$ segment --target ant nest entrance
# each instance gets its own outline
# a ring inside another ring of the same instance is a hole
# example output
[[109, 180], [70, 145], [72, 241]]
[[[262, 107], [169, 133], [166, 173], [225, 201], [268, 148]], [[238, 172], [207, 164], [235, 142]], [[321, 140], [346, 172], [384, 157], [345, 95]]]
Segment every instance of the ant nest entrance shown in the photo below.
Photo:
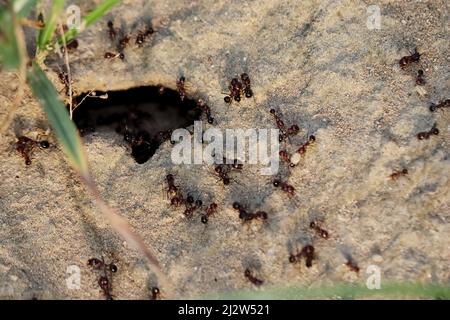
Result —
[[131, 154], [137, 163], [142, 164], [146, 162], [151, 158], [162, 143], [170, 139], [173, 130], [190, 126], [195, 120], [199, 120], [206, 105], [201, 101], [196, 101], [180, 96], [179, 92], [158, 86], [147, 86], [118, 91], [100, 92], [93, 91], [74, 97], [74, 106], [79, 106], [74, 109], [73, 118], [81, 136], [100, 130], [112, 130], [123, 137], [125, 143], [131, 147]]

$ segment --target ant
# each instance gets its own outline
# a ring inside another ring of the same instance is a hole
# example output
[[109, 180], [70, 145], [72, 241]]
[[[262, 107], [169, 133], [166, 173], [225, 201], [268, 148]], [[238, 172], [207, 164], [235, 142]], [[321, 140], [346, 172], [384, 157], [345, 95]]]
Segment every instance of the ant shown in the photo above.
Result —
[[234, 202], [232, 206], [235, 210], [239, 211], [239, 218], [245, 222], [255, 219], [267, 220], [268, 216], [266, 212], [262, 211], [258, 211], [254, 213], [248, 212], [244, 209], [240, 203], [236, 202]]
[[300, 157], [306, 153], [306, 149], [316, 141], [316, 139], [314, 135], [310, 135], [308, 141], [303, 144], [299, 147], [294, 155], [293, 154], [289, 160], [287, 158], [283, 160], [289, 162], [290, 165], [292, 167], [296, 166], [300, 161], [301, 158]]
[[107, 300], [113, 300], [113, 297], [111, 293], [112, 289], [111, 281], [113, 273], [117, 273], [118, 269], [116, 265], [112, 263], [106, 264], [103, 259], [93, 258], [89, 259], [87, 264], [94, 270], [100, 270], [104, 273], [99, 277], [98, 282], [99, 287], [101, 288]]
[[197, 107], [203, 111], [204, 112], [205, 112], [207, 118], [207, 122], [210, 124], [213, 124], [214, 120], [215, 119], [211, 116], [211, 112], [209, 106], [207, 106], [205, 102], [201, 99], [200, 98], [197, 102]]
[[[66, 44], [66, 47], [68, 51], [68, 53], [75, 51], [78, 48], [79, 44], [77, 40], [75, 39], [74, 39], [70, 41]], [[65, 48], [63, 47], [65, 46], [61, 47], [61, 52], [64, 53], [65, 53]]]
[[222, 164], [218, 164], [220, 165], [215, 166], [214, 172], [218, 174], [224, 185], [229, 185], [230, 183], [230, 179], [228, 175], [229, 170], [227, 166]]
[[401, 170], [400, 171], [396, 170], [392, 173], [391, 173], [389, 177], [393, 180], [395, 181], [396, 180], [400, 177], [402, 176], [406, 176], [408, 174], [408, 170], [405, 168]]
[[16, 149], [22, 156], [25, 160], [25, 164], [27, 165], [31, 165], [32, 161], [31, 160], [31, 154], [34, 148], [37, 144], [40, 148], [45, 149], [49, 148], [50, 146], [49, 142], [47, 140], [37, 141], [34, 140], [25, 136], [20, 136], [19, 138], [18, 136], [18, 140], [16, 143]]
[[99, 270], [102, 268], [104, 268], [108, 270], [113, 273], [116, 273], [118, 270], [117, 266], [114, 263], [106, 264], [103, 259], [93, 258], [92, 258], [88, 260], [88, 265], [91, 267], [95, 270]]
[[274, 187], [278, 187], [281, 186], [282, 191], [286, 192], [289, 196], [294, 196], [295, 190], [295, 188], [287, 183], [285, 182], [283, 182], [278, 179], [277, 179], [273, 181], [273, 185]]
[[270, 113], [274, 116], [277, 126], [281, 133], [279, 136], [279, 141], [281, 142], [285, 140], [290, 136], [296, 135], [299, 131], [299, 127], [295, 124], [290, 127], [286, 129], [285, 125], [280, 115], [276, 113], [275, 109], [270, 109]]
[[148, 27], [146, 31], [143, 32], [139, 31], [139, 32], [136, 39], [136, 44], [140, 47], [142, 46], [145, 41], [146, 41], [147, 37], [151, 36], [154, 32], [153, 28], [149, 27]]
[[247, 73], [243, 73], [241, 74], [241, 78], [244, 88], [243, 86], [243, 91], [246, 98], [250, 98], [253, 96], [253, 92], [251, 88], [250, 81], [250, 79]]
[[65, 91], [66, 96], [69, 95], [70, 86], [69, 85], [69, 77], [68, 73], [62, 71], [58, 73], [58, 77], [61, 83], [64, 85]]
[[252, 283], [257, 286], [259, 286], [263, 284], [265, 282], [261, 279], [259, 279], [254, 276], [249, 268], [246, 268], [244, 272], [244, 276]]
[[327, 230], [323, 229], [318, 221], [312, 221], [310, 224], [310, 228], [315, 230], [322, 238], [327, 239], [329, 238], [329, 234]]
[[316, 139], [314, 135], [310, 135], [308, 141], [301, 145], [297, 151], [300, 155], [302, 155], [306, 152], [306, 148], [312, 144], [316, 141]]
[[399, 64], [402, 69], [405, 69], [409, 64], [413, 62], [417, 62], [420, 60], [420, 56], [421, 56], [417, 50], [417, 48], [416, 47], [414, 53], [408, 56], [406, 56], [402, 57], [399, 61]]
[[167, 193], [167, 197], [171, 199], [172, 199], [178, 195], [179, 193], [178, 187], [174, 185], [174, 177], [172, 174], [168, 174], [166, 177], [166, 181], [168, 186]]
[[111, 293], [112, 287], [111, 289], [111, 284], [107, 276], [100, 276], [98, 283], [104, 294], [106, 298], [106, 300], [113, 300]]
[[157, 287], [152, 287], [151, 290], [151, 300], [158, 300], [159, 297], [160, 299], [160, 289]]
[[293, 165], [291, 162], [290, 156], [286, 150], [280, 150], [279, 153], [280, 159], [285, 162], [287, 162], [290, 166], [294, 166]]
[[111, 59], [116, 57], [117, 55], [113, 53], [109, 52], [107, 52], [104, 54], [104, 58], [107, 59]]
[[201, 208], [202, 204], [203, 204], [201, 200], [195, 200], [195, 202], [194, 203], [194, 199], [192, 196], [188, 196], [184, 202], [186, 207], [185, 212], [184, 210], [184, 215], [189, 218], [192, 217], [193, 213], [198, 209]]
[[66, 46], [69, 51], [74, 50], [76, 50], [77, 49], [79, 45], [77, 40], [75, 39], [74, 39], [70, 41]]
[[429, 139], [431, 135], [437, 135], [439, 134], [439, 130], [436, 126], [436, 122], [429, 131], [423, 132], [419, 132], [417, 135], [418, 140]]
[[450, 108], [450, 99], [447, 99], [443, 101], [436, 105], [435, 104], [431, 104], [429, 108], [432, 113], [438, 109], [445, 108]]
[[112, 21], [111, 20], [107, 22], [108, 32], [109, 36], [112, 42], [113, 41], [116, 39], [117, 33], [115, 29]]
[[233, 78], [230, 83], [229, 87], [230, 93], [226, 96], [224, 97], [224, 101], [229, 104], [231, 103], [233, 99], [237, 102], [240, 102], [241, 100], [242, 83], [240, 82], [238, 78]]
[[350, 270], [354, 272], [359, 273], [360, 268], [358, 266], [354, 260], [350, 257], [347, 260], [347, 262], [345, 264]]
[[418, 69], [418, 73], [416, 79], [416, 84], [421, 86], [425, 85], [426, 82], [424, 78], [424, 71], [420, 69], [419, 71]]
[[217, 212], [217, 207], [218, 207], [216, 203], [211, 203], [209, 207], [206, 208], [206, 213], [202, 215], [201, 220], [201, 222], [205, 224], [208, 223], [209, 217], [215, 213]]
[[126, 35], [119, 40], [119, 46], [118, 44], [119, 51], [123, 51], [128, 45], [130, 40], [130, 36]]
[[177, 81], [177, 83], [176, 83], [178, 94], [179, 92], [180, 100], [182, 101], [184, 100], [186, 96], [186, 92], [185, 83], [186, 80], [184, 76], [181, 76]]
[[119, 59], [124, 60], [125, 56], [124, 53], [115, 54], [110, 52], [106, 52], [104, 55], [104, 58], [107, 59], [111, 59], [119, 57]]
[[303, 257], [305, 257], [306, 261], [306, 267], [310, 268], [315, 257], [314, 254], [315, 248], [311, 245], [307, 245], [302, 248], [302, 249], [300, 253], [295, 254], [291, 254], [289, 257], [289, 262], [291, 263], [295, 263], [299, 261]]
[[226, 158], [223, 158], [223, 164], [219, 164], [215, 166], [215, 173], [217, 173], [222, 181], [223, 181], [224, 185], [226, 185], [230, 184], [231, 179], [230, 179], [228, 174], [233, 170], [238, 170], [238, 171], [242, 170], [243, 166], [244, 165], [240, 163], [239, 164], [237, 159], [234, 159], [233, 163], [232, 164], [228, 164]]

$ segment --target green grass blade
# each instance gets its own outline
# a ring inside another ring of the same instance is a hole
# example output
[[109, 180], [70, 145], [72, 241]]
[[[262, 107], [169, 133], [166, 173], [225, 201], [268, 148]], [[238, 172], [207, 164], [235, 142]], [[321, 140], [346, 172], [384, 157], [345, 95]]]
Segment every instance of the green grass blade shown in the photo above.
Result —
[[65, 0], [54, 0], [52, 6], [51, 10], [50, 15], [45, 21], [45, 27], [40, 30], [38, 37], [38, 50], [43, 52], [52, 39], [54, 35], [57, 25], [58, 19], [61, 15], [64, 8]]
[[1, 10], [0, 13], [0, 64], [2, 68], [9, 69], [17, 69], [20, 64], [20, 60], [19, 49], [15, 33], [14, 26], [14, 21], [13, 16], [11, 12], [6, 10]]
[[[120, 2], [120, 0], [105, 0], [92, 11], [83, 19], [82, 24], [80, 30], [73, 28], [66, 32], [64, 36], [66, 40], [66, 44], [68, 42], [77, 36], [79, 32], [82, 32], [83, 30], [91, 25], [104, 16], [109, 10]], [[62, 44], [62, 39], [59, 39], [59, 44]]]
[[71, 163], [79, 172], [83, 176], [88, 177], [88, 169], [87, 162], [80, 138], [74, 124], [71, 120], [68, 112], [64, 105], [59, 99], [58, 93], [53, 85], [38, 65], [34, 63], [28, 74], [28, 80], [34, 94], [39, 100], [46, 114], [49, 121], [55, 132], [63, 151], [65, 152]]

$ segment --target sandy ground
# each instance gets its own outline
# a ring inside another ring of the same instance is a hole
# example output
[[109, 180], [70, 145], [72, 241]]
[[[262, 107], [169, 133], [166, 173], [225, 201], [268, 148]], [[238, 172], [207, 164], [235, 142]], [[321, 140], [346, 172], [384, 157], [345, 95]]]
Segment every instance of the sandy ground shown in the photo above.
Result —
[[[414, 281], [449, 284], [450, 240], [450, 110], [431, 114], [428, 105], [448, 98], [450, 54], [447, 5], [445, 1], [380, 1], [381, 30], [370, 30], [366, 25], [370, 2], [362, 1], [172, 1], [125, 1], [80, 37], [78, 50], [70, 55], [75, 91], [126, 89], [135, 86], [160, 84], [174, 89], [181, 73], [186, 77], [189, 97], [206, 99], [216, 120], [215, 128], [273, 128], [276, 124], [268, 111], [272, 107], [281, 111], [287, 124], [299, 123], [301, 130], [292, 145], [301, 145], [310, 133], [317, 139], [296, 168], [282, 167], [283, 178], [296, 188], [293, 198], [272, 186], [273, 178], [258, 175], [259, 166], [246, 166], [228, 187], [218, 182], [211, 166], [178, 166], [170, 163], [171, 144], [164, 143], [151, 160], [142, 165], [134, 162], [121, 138], [113, 132], [100, 131], [84, 139], [92, 171], [104, 197], [122, 213], [155, 251], [164, 271], [177, 288], [172, 298], [192, 298], [230, 290], [256, 288], [244, 278], [244, 268], [250, 268], [265, 281], [265, 286], [291, 284], [302, 286], [340, 281], [365, 283], [367, 266], [375, 264], [382, 270], [382, 281]], [[0, 148], [0, 298], [19, 298], [102, 299], [103, 295], [96, 284], [97, 276], [85, 265], [88, 258], [104, 256], [115, 261], [119, 269], [113, 278], [113, 294], [118, 299], [147, 299], [156, 280], [140, 255], [127, 247], [102, 218], [57, 146], [34, 152], [31, 166], [26, 166], [14, 147], [17, 135], [34, 135], [48, 129], [48, 122], [34, 99], [28, 91], [10, 129], [2, 138]], [[191, 221], [184, 218], [182, 209], [171, 208], [163, 190], [165, 175], [172, 172], [182, 189], [205, 202], [215, 201], [220, 208], [207, 225], [202, 224], [198, 212]], [[109, 18], [134, 36], [150, 19], [156, 31], [155, 36], [140, 49], [132, 43], [125, 51], [125, 60], [104, 60], [104, 52], [115, 50], [107, 36], [106, 22]], [[229, 106], [222, 100], [230, 79], [241, 72], [249, 72], [255, 96]], [[0, 117], [4, 118], [17, 88], [16, 76], [2, 71], [0, 75]], [[266, 210], [270, 216], [267, 222], [244, 225], [230, 205], [237, 200], [256, 210]], [[315, 246], [317, 257], [311, 268], [290, 264], [288, 258], [291, 251], [310, 243]], [[81, 272], [81, 289], [70, 290], [66, 285], [67, 267], [77, 265]], [[416, 48], [423, 54], [419, 63], [404, 70], [399, 69], [398, 60]], [[311, 219], [322, 219], [331, 236], [322, 240], [309, 226]], [[441, 134], [422, 141], [415, 138], [418, 132], [428, 130], [436, 122]], [[426, 85], [419, 88], [414, 84], [418, 68], [425, 70]], [[360, 267], [359, 275], [343, 265], [350, 254]], [[388, 179], [391, 172], [407, 167], [409, 174], [394, 181]], [[49, 61], [47, 73], [59, 88], [54, 61]], [[82, 1], [82, 13], [94, 7], [91, 1]]]

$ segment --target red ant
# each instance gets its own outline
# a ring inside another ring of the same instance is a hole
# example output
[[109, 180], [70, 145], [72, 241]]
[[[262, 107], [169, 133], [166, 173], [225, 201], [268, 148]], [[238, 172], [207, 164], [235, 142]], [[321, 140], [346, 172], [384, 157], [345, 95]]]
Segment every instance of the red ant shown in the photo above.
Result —
[[299, 127], [295, 124], [286, 129], [285, 125], [280, 115], [276, 113], [275, 109], [270, 109], [270, 113], [272, 114], [275, 119], [278, 129], [282, 132], [279, 136], [279, 141], [281, 142], [285, 140], [290, 136], [296, 135], [299, 131]]
[[117, 266], [114, 263], [106, 264], [103, 259], [93, 258], [88, 260], [88, 265], [94, 270], [102, 270], [103, 274], [99, 277], [98, 282], [99, 287], [101, 288], [107, 300], [113, 300], [113, 297], [111, 293], [112, 289], [111, 282], [112, 274], [117, 272], [118, 270]]
[[[77, 40], [75, 39], [74, 39], [70, 41], [66, 44], [66, 46], [68, 53], [75, 51], [78, 48], [79, 44]], [[61, 47], [61, 52], [64, 53], [65, 53], [65, 48], [63, 47], [65, 46]]]
[[230, 179], [228, 174], [233, 170], [242, 170], [243, 166], [242, 164], [238, 163], [238, 161], [236, 158], [233, 162], [233, 164], [226, 164], [227, 160], [223, 157], [223, 164], [219, 164], [215, 166], [214, 170], [216, 174], [218, 174], [224, 185], [229, 185], [231, 180]]
[[303, 155], [306, 151], [307, 147], [314, 143], [316, 140], [315, 136], [314, 135], [310, 135], [308, 141], [301, 145], [297, 151], [300, 155]]
[[267, 212], [262, 211], [258, 211], [254, 213], [248, 212], [244, 209], [240, 203], [234, 201], [233, 205], [233, 209], [239, 211], [239, 218], [245, 222], [255, 219], [267, 220], [268, 216]]
[[353, 260], [350, 256], [345, 264], [350, 270], [354, 272], [359, 273], [360, 268], [358, 266], [354, 260]]
[[172, 200], [173, 199], [177, 196], [179, 195], [179, 190], [177, 186], [175, 186], [174, 181], [174, 177], [172, 174], [168, 174], [166, 177], [166, 181], [168, 186], [167, 193], [167, 197]]
[[446, 108], [450, 108], [450, 99], [446, 99], [438, 104], [437, 105], [433, 104], [430, 105], [429, 110], [432, 112], [436, 111], [437, 109]]
[[160, 289], [157, 287], [152, 287], [151, 290], [151, 300], [158, 300], [156, 299], [160, 298]]
[[400, 177], [402, 176], [406, 176], [408, 174], [408, 170], [405, 168], [400, 171], [397, 171], [397, 170], [392, 173], [391, 173], [389, 177], [393, 180], [395, 181], [396, 180]]
[[185, 82], [186, 80], [184, 76], [181, 76], [177, 81], [176, 85], [177, 87], [178, 92], [180, 97], [180, 100], [183, 101], [185, 99], [186, 95]]
[[25, 164], [27, 165], [31, 165], [32, 161], [31, 160], [31, 154], [35, 146], [39, 145], [40, 148], [45, 149], [49, 148], [50, 146], [49, 142], [47, 140], [37, 141], [34, 140], [25, 136], [20, 136], [19, 138], [18, 136], [18, 140], [16, 143], [16, 149], [22, 156], [25, 160]]
[[199, 99], [197, 102], [197, 107], [203, 111], [206, 115], [207, 119], [207, 121], [209, 124], [213, 124], [214, 120], [215, 119], [211, 116], [211, 112], [210, 109], [202, 99]]
[[118, 44], [119, 51], [123, 51], [128, 45], [130, 40], [130, 36], [126, 35], [119, 40], [119, 46]]
[[286, 162], [290, 165], [292, 166], [292, 165], [291, 161], [290, 156], [286, 150], [280, 150], [279, 153], [280, 159], [285, 162]]
[[287, 183], [281, 181], [277, 179], [273, 181], [273, 186], [276, 187], [280, 187], [281, 185], [281, 189], [285, 192], [290, 196], [294, 196], [295, 192], [295, 188]]
[[264, 282], [263, 280], [259, 279], [254, 276], [249, 268], [246, 268], [244, 272], [244, 276], [252, 283], [257, 286], [259, 286], [263, 284]]
[[314, 253], [315, 249], [312, 245], [307, 245], [302, 248], [302, 249], [300, 253], [295, 254], [291, 254], [289, 257], [289, 262], [291, 263], [295, 263], [299, 261], [303, 257], [305, 257], [306, 261], [306, 267], [310, 268], [315, 257]]
[[152, 35], [154, 32], [153, 28], [149, 27], [143, 32], [139, 31], [139, 32], [136, 39], [136, 44], [140, 47], [141, 47], [148, 37]]
[[207, 207], [205, 214], [203, 214], [201, 218], [201, 222], [205, 224], [208, 222], [210, 216], [216, 213], [217, 211], [217, 207], [218, 207], [216, 203], [211, 203], [209, 207]]
[[117, 57], [117, 54], [115, 54], [111, 52], [107, 52], [104, 54], [104, 58], [107, 59], [111, 59]]
[[424, 78], [424, 71], [420, 69], [419, 71], [418, 69], [418, 73], [416, 79], [416, 83], [417, 85], [421, 85], [421, 86], [425, 85], [426, 82]]
[[185, 212], [184, 210], [184, 215], [189, 218], [192, 217], [193, 213], [202, 206], [202, 201], [200, 200], [196, 200], [194, 203], [194, 199], [192, 196], [188, 196], [184, 202], [186, 207]]
[[61, 83], [64, 85], [65, 91], [66, 96], [69, 95], [70, 86], [69, 85], [69, 77], [68, 73], [62, 71], [58, 73], [58, 77]]
[[175, 182], [174, 177], [171, 173], [166, 176], [167, 187], [168, 186], [166, 190], [167, 198], [170, 199], [171, 205], [176, 206], [178, 206], [185, 203], [185, 200], [183, 196], [179, 191], [179, 188], [174, 184]]
[[250, 81], [250, 79], [247, 73], [243, 73], [241, 74], [241, 78], [243, 85], [243, 92], [246, 98], [250, 98], [253, 96], [253, 92], [251, 88]]
[[241, 93], [243, 86], [241, 82], [240, 82], [238, 78], [233, 78], [230, 83], [229, 87], [230, 93], [226, 96], [224, 97], [224, 101], [229, 104], [233, 101], [233, 98], [236, 102], [240, 102], [241, 100]]
[[107, 276], [100, 276], [99, 280], [98, 281], [99, 286], [102, 290], [106, 298], [106, 300], [113, 300], [113, 298], [111, 294], [111, 284]]
[[289, 163], [291, 167], [292, 167], [296, 166], [299, 162], [301, 158], [301, 156], [305, 154], [308, 147], [314, 143], [316, 139], [314, 135], [310, 135], [308, 141], [303, 144], [298, 148], [296, 153], [293, 154], [289, 160]]
[[229, 169], [226, 165], [220, 164], [215, 166], [214, 170], [218, 175], [222, 181], [224, 185], [229, 185], [230, 183], [230, 179], [228, 175]]
[[418, 140], [429, 139], [431, 135], [437, 135], [439, 134], [439, 130], [436, 126], [436, 122], [429, 131], [423, 132], [419, 132], [417, 135]]
[[414, 53], [408, 56], [406, 56], [402, 57], [399, 61], [399, 64], [402, 69], [405, 69], [409, 64], [413, 62], [417, 62], [420, 60], [420, 56], [421, 56], [417, 50], [417, 48], [416, 47]]
[[310, 228], [315, 230], [322, 238], [327, 239], [329, 238], [329, 232], [324, 229], [323, 229], [318, 221], [312, 221], [310, 224]]
[[110, 59], [117, 58], [117, 57], [122, 60], [124, 60], [125, 56], [124, 53], [120, 52], [122, 53], [116, 54], [111, 52], [107, 52], [104, 54], [104, 58], [106, 59]]
[[117, 34], [112, 21], [108, 21], [107, 23], [108, 29], [108, 33], [111, 40], [112, 41], [114, 41], [116, 38]]

